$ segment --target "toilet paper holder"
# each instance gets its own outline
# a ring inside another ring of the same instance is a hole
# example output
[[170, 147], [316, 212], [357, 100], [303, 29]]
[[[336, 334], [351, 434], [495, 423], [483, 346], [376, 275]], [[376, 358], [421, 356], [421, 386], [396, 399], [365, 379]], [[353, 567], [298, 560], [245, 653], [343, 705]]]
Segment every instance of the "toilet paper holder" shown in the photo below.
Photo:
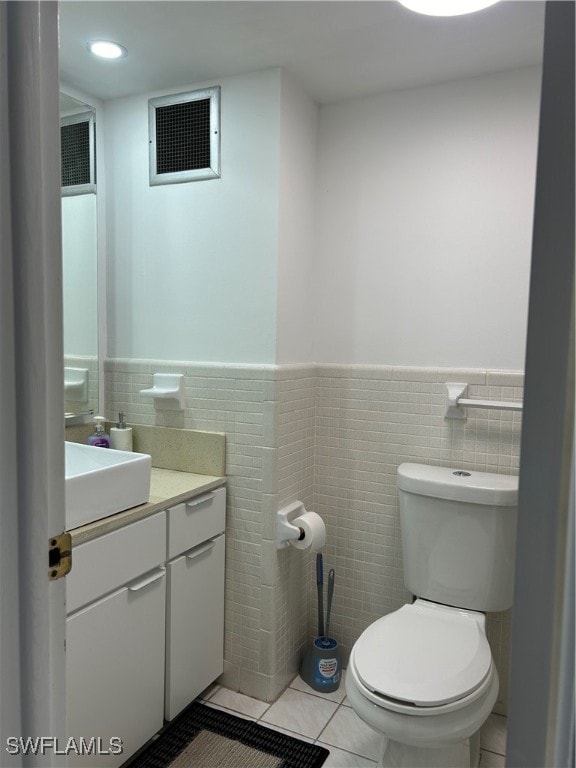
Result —
[[283, 549], [288, 548], [291, 540], [302, 540], [305, 535], [303, 529], [289, 522], [307, 512], [302, 501], [295, 501], [277, 512], [277, 549]]

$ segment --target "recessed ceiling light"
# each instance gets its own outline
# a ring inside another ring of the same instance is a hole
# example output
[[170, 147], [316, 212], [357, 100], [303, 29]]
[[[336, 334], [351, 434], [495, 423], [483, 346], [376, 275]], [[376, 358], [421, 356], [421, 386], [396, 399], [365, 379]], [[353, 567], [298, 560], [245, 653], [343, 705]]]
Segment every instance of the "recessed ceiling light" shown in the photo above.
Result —
[[440, 16], [455, 16], [475, 12], [495, 4], [500, 0], [399, 0], [400, 3], [410, 10], [427, 15]]
[[115, 59], [122, 58], [127, 56], [127, 50], [121, 45], [111, 41], [98, 40], [89, 42], [87, 45], [88, 50], [94, 55], [106, 59]]

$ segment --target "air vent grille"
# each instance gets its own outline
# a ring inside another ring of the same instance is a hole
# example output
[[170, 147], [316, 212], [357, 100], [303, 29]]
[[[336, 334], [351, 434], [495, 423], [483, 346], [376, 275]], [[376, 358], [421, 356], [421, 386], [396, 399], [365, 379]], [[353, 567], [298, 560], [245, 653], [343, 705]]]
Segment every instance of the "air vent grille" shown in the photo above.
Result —
[[149, 103], [150, 116], [150, 185], [185, 182], [214, 178], [220, 176], [219, 153], [219, 95], [220, 89], [217, 87], [194, 92], [152, 99]]
[[90, 183], [90, 138], [88, 122], [66, 125], [61, 127], [62, 161], [62, 186], [67, 186]]
[[89, 113], [63, 118], [61, 122], [61, 186], [63, 195], [72, 195], [90, 193], [95, 191], [95, 130], [94, 114]]
[[157, 173], [171, 173], [210, 168], [210, 99], [203, 99], [196, 101], [156, 108]]
[[60, 119], [60, 159], [62, 195], [84, 195], [96, 192], [96, 123], [94, 110], [66, 116]]

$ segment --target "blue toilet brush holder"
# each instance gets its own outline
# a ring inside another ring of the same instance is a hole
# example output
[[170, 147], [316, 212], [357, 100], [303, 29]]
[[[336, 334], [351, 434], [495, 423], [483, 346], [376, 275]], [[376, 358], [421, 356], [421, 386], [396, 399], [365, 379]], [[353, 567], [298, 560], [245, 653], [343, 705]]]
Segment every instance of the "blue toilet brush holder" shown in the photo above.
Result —
[[300, 676], [310, 687], [319, 692], [330, 693], [338, 689], [341, 681], [341, 660], [338, 642], [334, 638], [324, 637], [317, 637], [304, 654], [300, 670]]
[[323, 606], [323, 559], [322, 554], [318, 552], [316, 560], [316, 571], [318, 595], [318, 625], [319, 635], [308, 648], [304, 655], [300, 669], [300, 677], [313, 689], [320, 692], [330, 693], [337, 690], [340, 684], [341, 676], [341, 660], [339, 647], [337, 641], [329, 636], [330, 618], [334, 587], [335, 571], [330, 569], [328, 579], [328, 600], [326, 629], [324, 633]]

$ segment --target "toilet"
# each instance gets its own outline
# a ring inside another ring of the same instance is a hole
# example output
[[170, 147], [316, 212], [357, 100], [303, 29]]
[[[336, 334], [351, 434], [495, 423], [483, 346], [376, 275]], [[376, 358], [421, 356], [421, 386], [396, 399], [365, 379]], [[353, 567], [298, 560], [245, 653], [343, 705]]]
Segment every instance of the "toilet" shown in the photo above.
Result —
[[349, 702], [360, 718], [384, 737], [379, 766], [383, 768], [477, 768], [479, 760], [479, 732], [497, 700], [499, 681], [486, 635], [485, 612], [502, 611], [512, 606], [518, 483], [517, 477], [406, 463], [398, 468], [398, 479], [405, 586], [414, 594], [414, 601], [375, 621], [364, 631], [352, 648], [346, 676], [346, 690]]

